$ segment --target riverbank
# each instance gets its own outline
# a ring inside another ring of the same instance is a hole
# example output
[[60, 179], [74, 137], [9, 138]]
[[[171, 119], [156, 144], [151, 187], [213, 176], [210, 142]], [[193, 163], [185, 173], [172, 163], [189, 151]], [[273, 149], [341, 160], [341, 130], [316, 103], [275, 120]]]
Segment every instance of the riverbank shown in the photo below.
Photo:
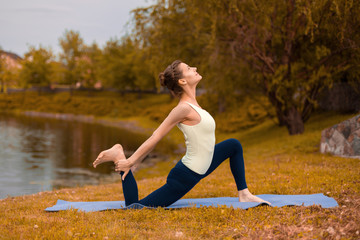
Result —
[[[4, 238], [15, 239], [67, 239], [71, 238], [120, 239], [134, 238], [141, 239], [228, 239], [236, 238], [253, 239], [265, 238], [286, 239], [292, 238], [319, 239], [359, 239], [360, 211], [360, 163], [358, 159], [346, 158], [320, 154], [319, 149], [321, 130], [356, 115], [341, 115], [329, 112], [314, 114], [305, 126], [306, 130], [303, 135], [289, 136], [286, 129], [278, 126], [271, 120], [265, 120], [262, 124], [240, 131], [230, 132], [217, 132], [217, 142], [232, 137], [239, 139], [243, 145], [245, 158], [247, 181], [250, 190], [255, 194], [302, 194], [323, 193], [338, 200], [339, 207], [328, 209], [317, 207], [285, 207], [281, 208], [263, 207], [246, 210], [223, 208], [194, 208], [169, 211], [161, 209], [153, 210], [148, 209], [125, 211], [112, 211], [89, 213], [70, 211], [52, 213], [44, 212], [45, 208], [54, 205], [57, 199], [72, 201], [99, 201], [124, 200], [121, 189], [120, 178], [118, 183], [98, 186], [90, 186], [45, 192], [26, 196], [6, 198], [0, 201], [0, 229]], [[235, 185], [227, 161], [212, 174], [202, 181], [184, 197], [186, 198], [236, 196]], [[165, 183], [168, 172], [175, 163], [170, 160], [157, 167], [159, 171], [147, 178], [138, 181], [139, 194], [142, 198]], [[140, 126], [155, 126], [158, 122], [151, 120], [144, 114], [144, 118], [138, 121]], [[150, 110], [143, 108], [145, 112]]]
[[[151, 115], [149, 111], [143, 110], [156, 105], [159, 109], [164, 110], [169, 104], [172, 105], [172, 101], [167, 95], [144, 95], [141, 99], [137, 99], [137, 94], [129, 94], [123, 95], [112, 92], [100, 92], [96, 95], [90, 96], [82, 92], [74, 92], [72, 95], [67, 92], [52, 94], [44, 94], [40, 95], [35, 92], [21, 92], [23, 93], [0, 94], [0, 110], [10, 112], [17, 114], [24, 114], [34, 116], [63, 119], [64, 120], [72, 120], [88, 122], [95, 122], [129, 129], [138, 132], [143, 132], [152, 128], [151, 121], [155, 121], [164, 115], [163, 111], [159, 111], [154, 111]], [[137, 121], [136, 116], [145, 115], [150, 121]]]
[[[134, 120], [143, 127], [148, 128], [155, 128], [167, 115], [178, 102], [167, 94], [144, 94], [140, 96], [134, 93], [121, 94], [114, 92], [94, 92], [90, 95], [86, 92], [76, 92], [74, 91], [72, 95], [67, 92], [53, 94], [45, 93], [39, 94], [35, 92], [26, 92], [6, 94], [0, 94], [0, 110], [13, 111], [28, 111], [52, 113], [62, 113], [78, 115], [93, 116], [97, 118], [114, 119], [119, 120], [130, 121]], [[265, 97], [258, 96], [254, 96], [257, 102], [252, 99], [243, 97], [228, 104], [226, 112], [218, 113], [218, 106], [213, 100], [214, 96], [207, 96], [205, 94], [197, 97], [199, 104], [211, 114], [213, 115], [217, 123], [217, 131], [229, 133], [255, 126], [270, 116], [274, 116], [274, 112]]]

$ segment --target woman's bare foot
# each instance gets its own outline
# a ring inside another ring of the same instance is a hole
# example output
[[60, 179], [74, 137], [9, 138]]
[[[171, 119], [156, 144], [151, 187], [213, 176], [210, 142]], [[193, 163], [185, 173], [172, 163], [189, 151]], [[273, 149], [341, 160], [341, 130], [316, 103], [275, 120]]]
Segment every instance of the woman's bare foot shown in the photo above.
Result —
[[260, 198], [254, 195], [249, 192], [248, 188], [244, 189], [239, 191], [239, 201], [242, 202], [261, 202], [266, 203], [270, 205], [271, 205], [271, 203]]
[[119, 144], [115, 144], [112, 148], [105, 150], [100, 153], [97, 158], [93, 163], [93, 167], [96, 168], [96, 166], [102, 163], [106, 162], [110, 162], [110, 161], [114, 162], [118, 160], [119, 159], [125, 158], [125, 157], [122, 146]]

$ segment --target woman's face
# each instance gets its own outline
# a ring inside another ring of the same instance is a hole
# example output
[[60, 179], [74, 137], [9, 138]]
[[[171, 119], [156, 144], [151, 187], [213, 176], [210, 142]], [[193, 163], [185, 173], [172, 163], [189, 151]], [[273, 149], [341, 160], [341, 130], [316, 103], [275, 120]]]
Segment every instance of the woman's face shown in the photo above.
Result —
[[191, 67], [189, 66], [185, 63], [180, 63], [179, 65], [179, 69], [182, 71], [183, 79], [185, 79], [187, 83], [191, 85], [196, 84], [202, 79], [202, 77], [201, 75], [197, 73], [197, 68], [195, 67]]

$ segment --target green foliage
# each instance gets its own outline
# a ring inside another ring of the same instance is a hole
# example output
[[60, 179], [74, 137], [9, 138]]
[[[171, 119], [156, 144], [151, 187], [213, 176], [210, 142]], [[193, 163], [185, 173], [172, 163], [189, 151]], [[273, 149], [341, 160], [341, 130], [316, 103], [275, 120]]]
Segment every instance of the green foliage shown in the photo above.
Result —
[[63, 63], [66, 68], [64, 75], [63, 83], [67, 84], [74, 85], [81, 79], [81, 71], [80, 62], [78, 62], [82, 59], [84, 48], [84, 42], [80, 35], [80, 33], [72, 30], [66, 30], [63, 35], [59, 40], [59, 43], [63, 51], [60, 55], [61, 62]]
[[[248, 16], [243, 20], [239, 19], [243, 33], [246, 37], [238, 37], [233, 44], [238, 44], [238, 54], [247, 53], [248, 62], [253, 70], [258, 72], [263, 76], [258, 78], [258, 83], [263, 89], [277, 110], [279, 121], [287, 125], [290, 133], [300, 133], [291, 131], [291, 112], [292, 108], [296, 109], [302, 121], [306, 121], [310, 115], [318, 94], [322, 89], [331, 87], [333, 82], [338, 80], [339, 73], [344, 73], [354, 64], [349, 56], [359, 56], [359, 47], [354, 39], [359, 39], [359, 32], [354, 32], [352, 28], [358, 28], [358, 25], [353, 23], [350, 16], [358, 18], [360, 7], [358, 2], [353, 2], [349, 5], [347, 0], [344, 8], [338, 6], [344, 6], [344, 1], [319, 1], [313, 2], [305, 1], [290, 1], [276, 2], [272, 7], [264, 8], [257, 14], [253, 11], [247, 12], [243, 11], [242, 14]], [[250, 18], [254, 12], [255, 17]], [[259, 6], [253, 6], [255, 10]], [[239, 3], [241, 9], [242, 3]]]
[[[197, 27], [192, 20], [193, 15], [188, 13], [187, 5], [187, 1], [174, 0], [176, 1], [159, 1], [155, 4], [149, 7], [132, 10], [134, 23], [134, 31], [131, 37], [138, 45], [140, 50], [144, 53], [144, 60], [152, 76], [157, 80], [157, 75], [167, 67], [170, 63], [176, 59], [180, 59], [190, 64], [199, 66], [202, 50], [204, 46], [204, 39], [200, 39], [196, 34], [195, 28]], [[156, 81], [156, 86], [160, 88], [158, 81]]]
[[358, 88], [360, 69], [360, 16], [360, 2], [352, 0], [288, 0], [284, 1], [222, 0], [179, 0], [167, 1], [159, 0], [149, 7], [133, 9], [132, 14], [132, 25], [131, 33], [119, 39], [110, 39], [101, 50], [95, 42], [90, 46], [86, 45], [78, 32], [68, 29], [59, 40], [63, 51], [60, 55], [61, 63], [52, 63], [52, 82], [73, 85], [77, 83], [86, 87], [94, 87], [96, 83], [101, 82], [103, 86], [123, 90], [140, 90], [138, 97], [142, 97], [141, 90], [161, 90], [157, 75], [175, 59], [180, 59], [189, 64], [197, 67], [203, 79], [198, 86], [214, 98], [208, 101], [213, 114], [220, 114], [234, 108], [232, 103], [242, 98], [262, 95], [267, 97], [280, 126], [286, 125], [291, 135], [304, 132], [304, 124], [310, 117], [317, 104], [318, 97], [322, 90], [332, 87], [334, 82], [341, 81], [349, 82]]
[[146, 53], [139, 48], [138, 44], [129, 37], [123, 37], [121, 40], [115, 39], [108, 40], [103, 50], [102, 57], [100, 63], [101, 68], [100, 71], [101, 79], [105, 87], [110, 87], [122, 90], [152, 90], [156, 88], [154, 80], [155, 79], [150, 70], [150, 66], [146, 64], [146, 59], [145, 55]]
[[26, 87], [33, 86], [49, 86], [50, 82], [51, 82], [51, 78], [53, 71], [51, 62], [53, 61], [53, 56], [51, 51], [44, 48], [40, 46], [37, 50], [35, 47], [30, 47], [29, 51], [25, 54], [25, 58], [22, 62], [22, 68], [20, 72], [20, 76], [21, 84]]
[[50, 68], [52, 69], [52, 73], [50, 79], [51, 79], [51, 83], [56, 84], [63, 83], [64, 81], [65, 74], [66, 70], [66, 68], [61, 62], [57, 61], [51, 61], [50, 64]]
[[188, 1], [159, 1], [152, 6], [134, 10], [135, 32], [134, 38], [141, 43], [144, 50], [151, 53], [149, 57], [155, 65], [165, 65], [176, 58], [183, 58], [191, 64], [197, 64], [207, 82], [204, 86], [212, 93], [218, 94], [217, 103], [219, 112], [223, 112], [227, 104], [236, 97], [237, 92], [244, 94], [256, 94], [260, 91], [265, 95], [276, 109], [276, 114], [280, 125], [287, 125], [290, 134], [302, 133], [303, 123], [308, 120], [315, 106], [318, 94], [325, 88], [330, 88], [334, 82], [345, 78], [349, 81], [359, 81], [355, 75], [358, 71], [360, 53], [358, 44], [360, 36], [358, 24], [360, 8], [358, 1], [333, 0], [329, 1], [311, 1], [307, 0], [295, 1], [244, 1], [228, 0]]
[[135, 77], [134, 73], [131, 69], [134, 63], [132, 61], [132, 55], [134, 51], [134, 48], [131, 42], [126, 40], [122, 44], [119, 40], [115, 39], [116, 40], [109, 40], [106, 44], [103, 51], [102, 66], [102, 79], [105, 86], [110, 87], [114, 87], [118, 89], [134, 88], [135, 84]]
[[95, 85], [100, 79], [100, 74], [101, 68], [100, 64], [101, 62], [102, 52], [99, 48], [96, 43], [94, 43], [90, 46], [88, 46], [84, 45], [82, 51], [81, 57], [77, 62], [80, 74], [79, 81], [80, 82], [82, 86], [89, 88], [93, 88]]

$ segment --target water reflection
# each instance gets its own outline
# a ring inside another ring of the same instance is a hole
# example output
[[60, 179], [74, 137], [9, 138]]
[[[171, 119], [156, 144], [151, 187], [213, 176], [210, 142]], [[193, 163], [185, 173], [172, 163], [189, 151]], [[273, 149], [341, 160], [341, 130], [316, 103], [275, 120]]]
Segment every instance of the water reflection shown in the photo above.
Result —
[[107, 163], [100, 165], [95, 170], [92, 166], [92, 163], [96, 158], [100, 151], [108, 148], [119, 141], [128, 152], [134, 151], [146, 138], [146, 136], [138, 135], [126, 130], [94, 124], [79, 122], [40, 118], [24, 116], [16, 116], [5, 114], [0, 114], [0, 161], [2, 169], [0, 179], [0, 198], [4, 198], [9, 195], [12, 196], [35, 193], [41, 191], [51, 190], [55, 188], [77, 186], [107, 182], [120, 179], [113, 170], [113, 164]]

